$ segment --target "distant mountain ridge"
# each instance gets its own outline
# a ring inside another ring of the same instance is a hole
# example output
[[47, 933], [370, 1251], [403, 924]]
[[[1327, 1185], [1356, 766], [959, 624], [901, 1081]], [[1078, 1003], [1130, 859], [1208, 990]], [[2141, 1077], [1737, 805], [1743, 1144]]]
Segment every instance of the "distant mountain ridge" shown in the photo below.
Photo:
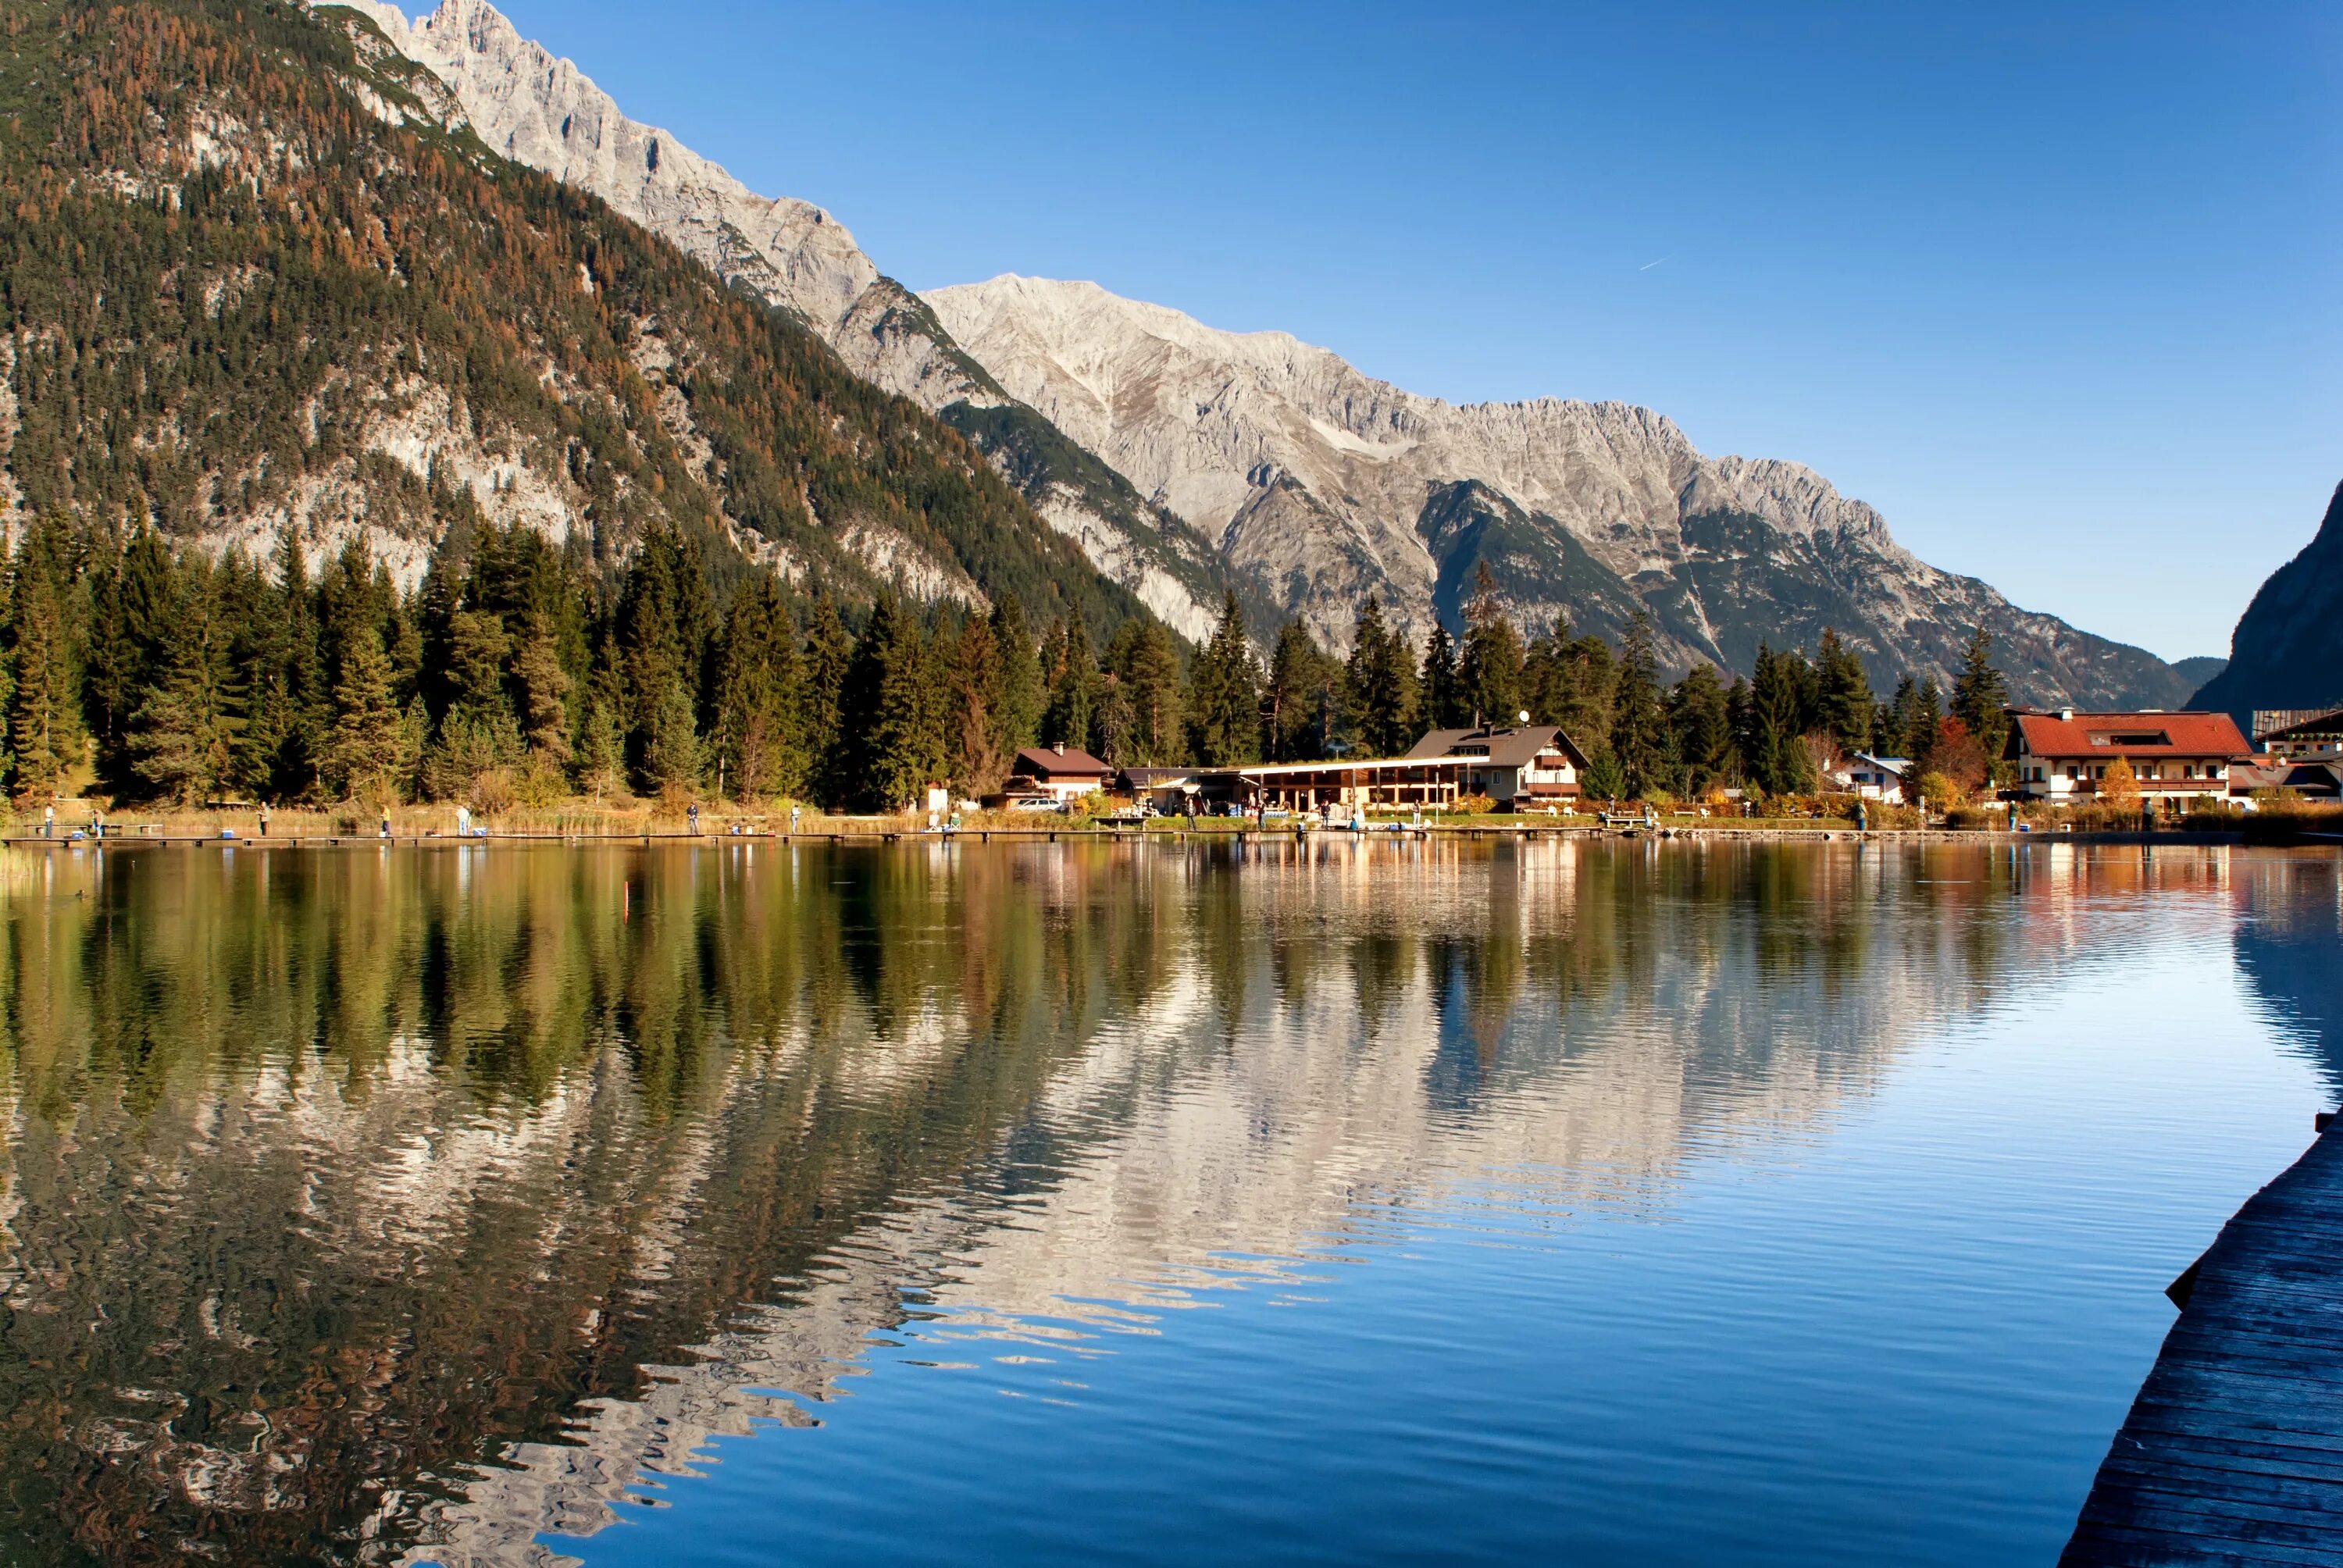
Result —
[[941, 322], [1000, 383], [1216, 542], [1229, 563], [1339, 646], [1357, 599], [1373, 591], [1419, 636], [1436, 617], [1453, 625], [1483, 564], [1519, 614], [1617, 635], [1637, 607], [1648, 609], [1674, 663], [1704, 659], [1745, 671], [1762, 643], [1811, 647], [1827, 625], [1866, 658], [1877, 678], [1906, 668], [1948, 682], [1973, 626], [1993, 630], [2014, 692], [2025, 699], [2173, 706], [2187, 686], [2160, 658], [2016, 608], [1983, 582], [1929, 568], [1895, 542], [1879, 513], [1796, 463], [1703, 456], [1669, 419], [1639, 406], [1553, 399], [1458, 406], [1403, 391], [1282, 332], [1220, 332], [1170, 308], [1121, 298], [1093, 284], [1007, 276], [927, 294]]
[[2189, 706], [2229, 711], [2246, 727], [2254, 709], [2317, 708], [2343, 702], [2343, 486], [2338, 486], [2311, 541], [2290, 560], [2277, 569], [2256, 594], [2237, 626], [2228, 665], [2193, 696]]
[[884, 275], [831, 216], [807, 203], [759, 196], [664, 132], [631, 120], [576, 66], [523, 38], [486, 0], [449, 0], [413, 24], [380, 0], [347, 0], [443, 84], [453, 113], [498, 152], [598, 195], [743, 286], [800, 317], [861, 377], [915, 399], [970, 437], [1051, 525], [1179, 630], [1200, 636], [1224, 586], [1239, 591], [1259, 632], [1291, 613], [1339, 649], [1364, 594], [1376, 592], [1412, 636], [1455, 618], [1483, 564], [1520, 618], [1617, 635], [1638, 607], [1651, 613], [1670, 661], [1750, 668], [1759, 644], [1812, 646], [1825, 626], [1835, 628], [1883, 682], [1906, 671], [1948, 681], [1973, 625], [1992, 629], [2014, 694], [2026, 700], [2173, 707], [2191, 683], [2155, 656], [2014, 606], [1984, 582], [1929, 568], [1896, 543], [1877, 512], [1793, 462], [1704, 456], [1664, 417], [1633, 406], [1557, 400], [1457, 406], [1404, 392], [1282, 333], [1220, 333], [1169, 308], [1118, 298], [1093, 285], [1012, 277], [912, 295]]

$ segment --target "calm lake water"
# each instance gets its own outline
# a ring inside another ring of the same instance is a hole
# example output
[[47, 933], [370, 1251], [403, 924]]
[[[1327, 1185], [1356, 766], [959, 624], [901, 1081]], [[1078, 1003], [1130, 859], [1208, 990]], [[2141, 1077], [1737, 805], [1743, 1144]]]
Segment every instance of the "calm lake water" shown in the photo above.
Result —
[[2343, 891], [2336, 856], [2214, 849], [1554, 843], [1343, 844], [1047, 846], [59, 849], [0, 864], [0, 1563], [2048, 1563], [2172, 1315], [2161, 1293], [2244, 1198], [2298, 1155], [2343, 1085]]

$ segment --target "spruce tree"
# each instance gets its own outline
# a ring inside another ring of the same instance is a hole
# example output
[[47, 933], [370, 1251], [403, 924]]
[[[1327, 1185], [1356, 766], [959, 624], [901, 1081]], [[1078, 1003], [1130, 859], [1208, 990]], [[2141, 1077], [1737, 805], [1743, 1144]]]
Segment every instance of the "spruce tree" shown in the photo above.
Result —
[[1078, 617], [1055, 627], [1042, 654], [1049, 682], [1049, 700], [1041, 723], [1042, 741], [1049, 745], [1070, 748], [1088, 746], [1099, 687], [1099, 671], [1085, 627]]
[[1522, 694], [1523, 642], [1518, 631], [1503, 607], [1485, 561], [1478, 568], [1474, 597], [1465, 610], [1467, 624], [1460, 666], [1461, 699], [1474, 721], [1493, 727], [1513, 723]]
[[242, 721], [229, 663], [226, 629], [220, 613], [218, 575], [198, 558], [181, 563], [181, 579], [160, 677], [141, 706], [133, 724], [134, 771], [151, 795], [190, 808], [219, 795], [230, 777]]
[[1625, 790], [1630, 798], [1643, 799], [1675, 786], [1672, 738], [1666, 720], [1664, 690], [1660, 684], [1656, 641], [1648, 616], [1639, 608], [1633, 617], [1618, 663], [1618, 678], [1610, 740], [1622, 769]]
[[999, 688], [994, 710], [996, 716], [995, 742], [1004, 758], [1012, 757], [1018, 749], [1037, 743], [1047, 695], [1035, 641], [1018, 598], [1005, 594], [996, 600], [990, 625], [999, 661]]
[[1990, 768], [1998, 764], [2008, 733], [2006, 686], [2000, 672], [1991, 662], [1992, 638], [1981, 623], [1975, 628], [1954, 687], [1950, 712], [1961, 719], [1982, 749]]
[[1222, 612], [1212, 637], [1193, 665], [1190, 705], [1191, 760], [1208, 766], [1225, 766], [1257, 759], [1261, 739], [1261, 675], [1245, 633], [1241, 609], [1233, 590], [1225, 593]]
[[1672, 689], [1668, 701], [1668, 720], [1678, 759], [1685, 772], [1684, 781], [1688, 790], [1699, 792], [1726, 781], [1737, 774], [1727, 690], [1713, 666], [1704, 663], [1694, 666]]
[[1414, 665], [1403, 643], [1388, 629], [1376, 597], [1369, 594], [1355, 622], [1353, 651], [1345, 667], [1344, 695], [1350, 730], [1360, 756], [1390, 757], [1403, 753], [1415, 739], [1416, 685]]
[[361, 626], [352, 635], [341, 652], [341, 675], [334, 692], [334, 717], [327, 750], [327, 784], [339, 798], [378, 809], [399, 797], [409, 742], [392, 690], [392, 669], [376, 628]]
[[1133, 619], [1120, 628], [1110, 644], [1107, 665], [1121, 689], [1121, 699], [1129, 707], [1129, 760], [1149, 765], [1174, 762], [1185, 748], [1181, 712], [1181, 670], [1179, 648], [1172, 633], [1159, 621]]
[[1435, 619], [1422, 662], [1419, 689], [1423, 720], [1426, 729], [1457, 728], [1469, 721], [1470, 714], [1465, 705], [1454, 642], [1445, 626]]
[[84, 750], [79, 679], [64, 590], [36, 554], [29, 538], [20, 545], [12, 573], [7, 650], [12, 689], [8, 712], [8, 739], [13, 762], [12, 791], [22, 799], [58, 792], [69, 769], [81, 760]]
[[672, 801], [682, 801], [699, 794], [702, 787], [705, 755], [698, 725], [696, 704], [689, 680], [679, 672], [668, 676], [664, 693], [653, 707], [645, 747], [643, 772], [649, 791]]
[[950, 677], [958, 732], [950, 775], [961, 795], [980, 797], [997, 790], [1007, 773], [1010, 755], [1002, 747], [998, 707], [1001, 699], [1001, 658], [991, 618], [970, 618], [950, 652]]
[[718, 744], [727, 787], [742, 800], [794, 791], [803, 766], [797, 721], [803, 701], [794, 630], [772, 574], [759, 573], [736, 590], [725, 621], [718, 694]]
[[1846, 648], [1833, 629], [1825, 628], [1821, 638], [1816, 662], [1818, 721], [1842, 751], [1852, 753], [1868, 749], [1872, 740], [1872, 722], [1875, 701], [1861, 658]]
[[[853, 789], [860, 749], [859, 738], [844, 731], [844, 700], [856, 670], [855, 647], [831, 599], [825, 595], [817, 595], [806, 638], [799, 729], [807, 759], [808, 789], [826, 805], [846, 801]], [[868, 723], [868, 709], [861, 709], [858, 723]]]
[[513, 658], [512, 677], [518, 698], [522, 741], [534, 766], [553, 770], [566, 769], [573, 760], [568, 705], [571, 680], [561, 662], [552, 627], [540, 617], [527, 628]]
[[1263, 756], [1272, 762], [1317, 760], [1326, 756], [1322, 694], [1326, 685], [1326, 666], [1331, 662], [1297, 618], [1282, 627], [1268, 668], [1261, 703]]

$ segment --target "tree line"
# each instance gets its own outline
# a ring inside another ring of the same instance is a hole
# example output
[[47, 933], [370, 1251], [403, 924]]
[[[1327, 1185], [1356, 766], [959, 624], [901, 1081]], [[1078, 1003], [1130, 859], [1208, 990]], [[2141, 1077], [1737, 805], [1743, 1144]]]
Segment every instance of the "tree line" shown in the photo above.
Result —
[[50, 512], [23, 530], [0, 583], [0, 769], [20, 800], [65, 793], [89, 769], [96, 791], [122, 803], [462, 801], [487, 811], [580, 796], [802, 799], [841, 809], [892, 809], [934, 781], [974, 796], [998, 789], [1025, 745], [1081, 746], [1116, 767], [1394, 756], [1430, 729], [1530, 719], [1560, 726], [1590, 755], [1589, 794], [1624, 798], [1688, 795], [1729, 783], [1775, 794], [1811, 791], [1832, 751], [1898, 750], [1974, 787], [2000, 747], [2003, 692], [1982, 630], [1948, 704], [1931, 680], [1876, 701], [1860, 660], [1828, 632], [1815, 654], [1764, 648], [1747, 678], [1702, 665], [1664, 682], [1651, 625], [1638, 618], [1618, 647], [1559, 623], [1525, 638], [1484, 579], [1456, 637], [1437, 626], [1419, 654], [1368, 598], [1342, 658], [1290, 621], [1260, 658], [1232, 594], [1204, 646], [1192, 649], [1153, 618], [1127, 618], [1101, 650], [1078, 614], [1036, 628], [1012, 595], [980, 610], [881, 593], [864, 609], [759, 569], [716, 571], [690, 533], [659, 524], [614, 571], [519, 523], [498, 525], [458, 488], [434, 495], [450, 524], [417, 587], [405, 591], [355, 538], [314, 572], [298, 533], [287, 531], [266, 561], [173, 547], [149, 524], [94, 525]]

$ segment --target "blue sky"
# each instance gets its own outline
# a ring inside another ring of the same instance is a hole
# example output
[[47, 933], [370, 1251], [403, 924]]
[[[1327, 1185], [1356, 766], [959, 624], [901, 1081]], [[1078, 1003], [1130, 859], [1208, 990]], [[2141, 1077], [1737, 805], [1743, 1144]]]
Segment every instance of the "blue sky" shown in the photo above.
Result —
[[1795, 458], [1881, 508], [1903, 543], [1938, 566], [1983, 577], [2020, 602], [2173, 658], [2218, 651], [2261, 578], [2306, 542], [2343, 470], [2343, 7], [1227, 5], [618, 4], [616, 0], [508, 0], [521, 30], [575, 59], [635, 117], [662, 125], [759, 190], [820, 202], [850, 226], [880, 266], [916, 288], [1017, 272], [1089, 279], [1233, 329], [1283, 327], [1409, 389], [1465, 401], [1547, 395], [1637, 401], [1674, 417], [1704, 450]]

